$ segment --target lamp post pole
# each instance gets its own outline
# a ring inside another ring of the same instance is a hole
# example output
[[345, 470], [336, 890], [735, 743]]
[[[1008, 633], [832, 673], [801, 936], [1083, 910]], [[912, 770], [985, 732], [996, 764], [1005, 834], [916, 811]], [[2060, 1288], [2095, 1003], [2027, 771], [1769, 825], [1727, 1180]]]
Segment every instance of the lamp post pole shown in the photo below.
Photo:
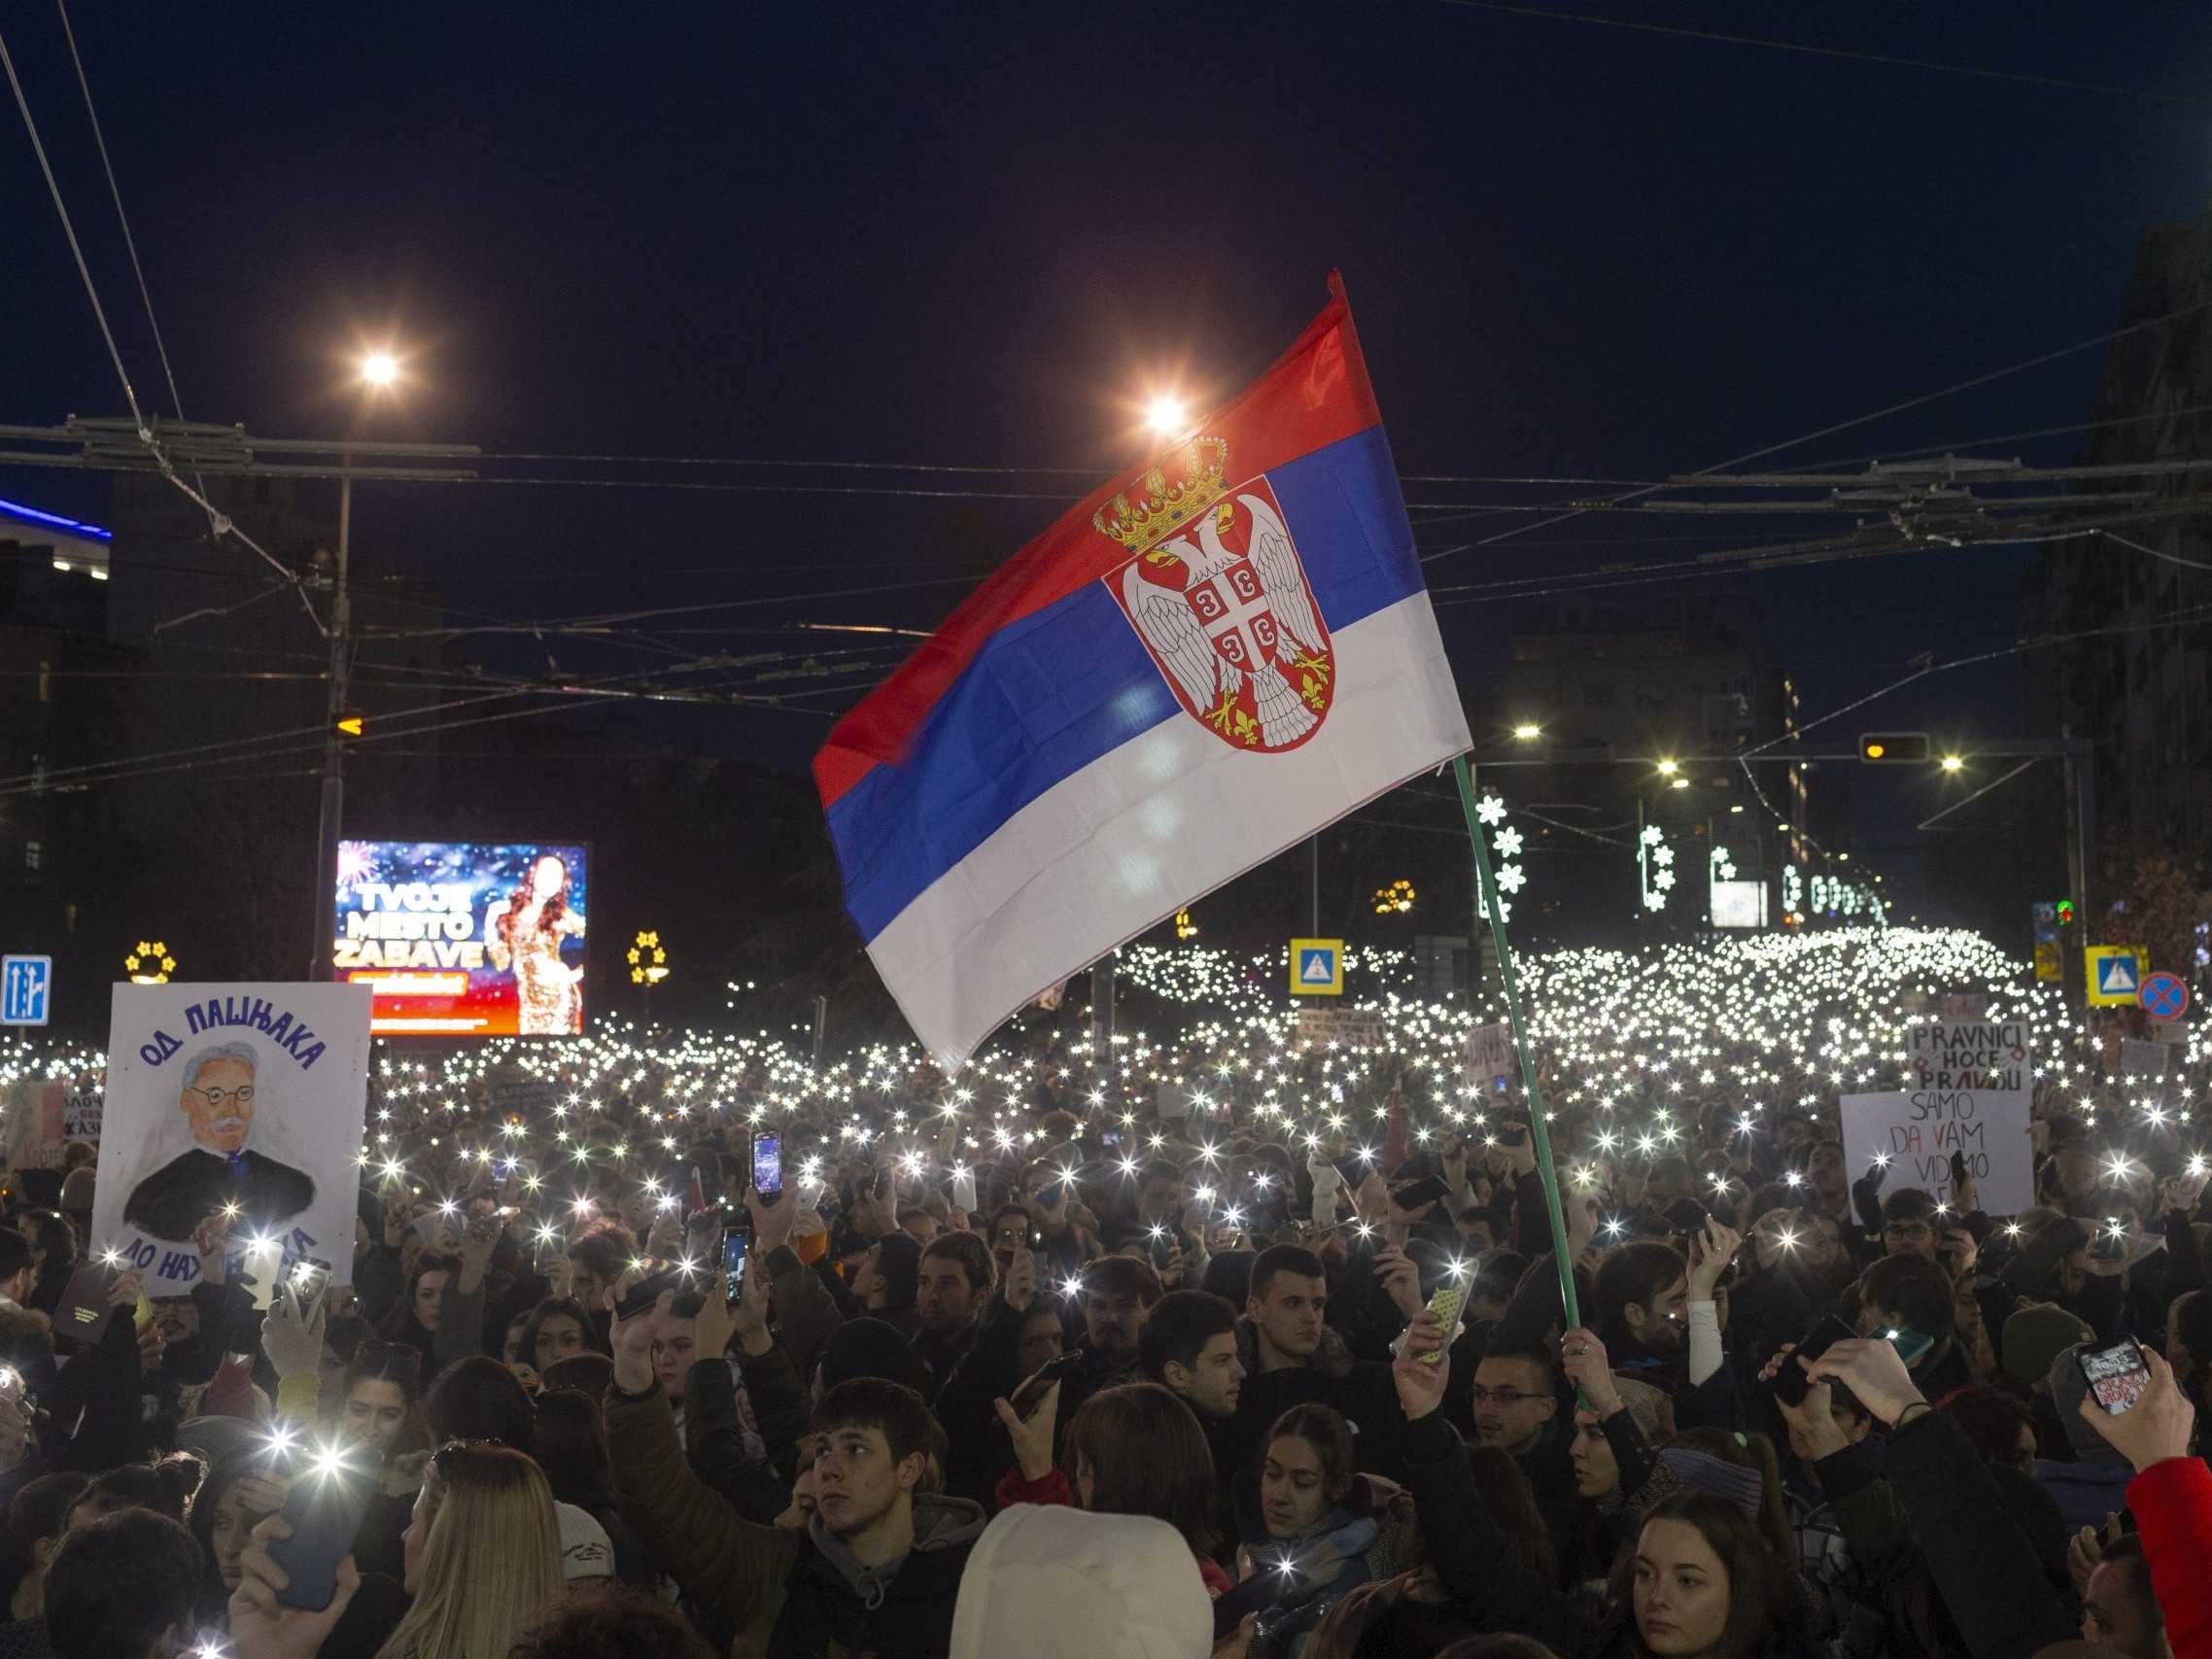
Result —
[[333, 949], [336, 927], [335, 876], [343, 814], [343, 747], [337, 724], [346, 707], [350, 663], [350, 600], [348, 584], [352, 482], [350, 454], [342, 458], [337, 545], [332, 574], [325, 749], [321, 786], [316, 860], [312, 876], [315, 895], [314, 927], [307, 976], [311, 982], [327, 982], [334, 977]]

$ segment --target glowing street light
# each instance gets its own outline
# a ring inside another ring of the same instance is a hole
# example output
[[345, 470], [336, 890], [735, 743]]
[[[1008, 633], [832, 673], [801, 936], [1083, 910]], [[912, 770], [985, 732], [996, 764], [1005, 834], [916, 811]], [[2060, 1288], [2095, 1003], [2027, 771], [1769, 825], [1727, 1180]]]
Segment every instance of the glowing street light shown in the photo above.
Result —
[[1672, 758], [1663, 758], [1657, 762], [1657, 771], [1662, 777], [1674, 778], [1679, 773], [1679, 763]]
[[396, 384], [399, 375], [399, 365], [397, 357], [388, 351], [377, 350], [366, 354], [360, 364], [360, 377], [364, 384], [377, 388], [387, 388]]
[[1947, 774], [1955, 774], [1961, 771], [1964, 765], [1963, 758], [1955, 753], [1944, 755], [1939, 763], [1941, 771]]
[[1538, 740], [1543, 735], [1540, 725], [1531, 722], [1524, 722], [1515, 725], [1512, 729], [1512, 736], [1516, 742], [1533, 742]]
[[1157, 394], [1147, 403], [1146, 424], [1156, 433], [1163, 437], [1179, 437], [1188, 428], [1189, 415], [1188, 406], [1184, 399], [1171, 394]]

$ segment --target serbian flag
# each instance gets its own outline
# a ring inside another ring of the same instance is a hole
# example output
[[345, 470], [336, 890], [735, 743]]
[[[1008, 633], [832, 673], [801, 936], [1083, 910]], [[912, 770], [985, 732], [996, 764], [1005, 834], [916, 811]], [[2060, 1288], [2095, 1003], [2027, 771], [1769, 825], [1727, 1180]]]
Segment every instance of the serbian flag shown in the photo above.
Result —
[[1342, 285], [1331, 275], [1331, 301], [1266, 373], [1167, 450], [1082, 501], [984, 583], [903, 667], [837, 724], [813, 765], [850, 912], [885, 983], [927, 1050], [948, 1066], [964, 1061], [998, 1023], [1043, 991], [1227, 881], [1470, 745], [1465, 716], [1433, 614], [1384, 432]]

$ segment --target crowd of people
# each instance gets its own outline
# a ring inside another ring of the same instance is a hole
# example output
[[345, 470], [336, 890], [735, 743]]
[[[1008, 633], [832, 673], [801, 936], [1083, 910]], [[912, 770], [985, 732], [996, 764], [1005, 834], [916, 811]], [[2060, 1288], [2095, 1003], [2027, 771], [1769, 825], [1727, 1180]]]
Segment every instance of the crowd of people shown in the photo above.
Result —
[[[1645, 1010], [1575, 1040], [1538, 1009], [1540, 1135], [1524, 1090], [1464, 1076], [1446, 1059], [1469, 1016], [1394, 1005], [1384, 1042], [1344, 1049], [1207, 1003], [1170, 1037], [1099, 1044], [1041, 1019], [954, 1077], [885, 1050], [816, 1069], [715, 1044], [544, 1043], [501, 1063], [387, 1054], [375, 1076], [349, 1270], [271, 1281], [251, 1214], [207, 1216], [192, 1294], [156, 1299], [90, 1237], [92, 1150], [10, 1173], [0, 1249], [0, 1558], [9, 1603], [0, 1658], [563, 1659], [614, 1654], [843, 1659], [1168, 1656], [1808, 1659], [2212, 1656], [2212, 1482], [2194, 1431], [2212, 1367], [2203, 1161], [2192, 1149], [2187, 1071], [2146, 1095], [2049, 1002], [1992, 975], [1973, 993], [2033, 1016], [2035, 1207], [1987, 1216], [1968, 1173], [1940, 1199], [1839, 1139], [1838, 1091], [1901, 1052], [1911, 946], [1878, 934], [1832, 938], [1821, 967], [1712, 1001], [1700, 1020]], [[1668, 964], [1624, 971], [1622, 1005], [1658, 1002]], [[780, 1136], [784, 1182], [760, 1192], [756, 1141]], [[88, 1266], [110, 1317], [74, 1335]]]

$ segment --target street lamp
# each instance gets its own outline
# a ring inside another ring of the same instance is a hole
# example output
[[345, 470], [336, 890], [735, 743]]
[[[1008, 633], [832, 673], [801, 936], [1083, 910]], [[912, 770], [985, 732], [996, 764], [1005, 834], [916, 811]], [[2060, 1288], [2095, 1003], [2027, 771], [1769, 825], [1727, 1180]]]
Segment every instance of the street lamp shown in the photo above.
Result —
[[1656, 769], [1661, 776], [1671, 778], [1675, 777], [1679, 771], [1679, 764], [1672, 758], [1663, 758], [1657, 762]]
[[1184, 399], [1171, 394], [1153, 395], [1147, 405], [1146, 424], [1156, 433], [1163, 437], [1177, 437], [1187, 430], [1188, 407]]
[[1946, 754], [1940, 761], [1940, 770], [1947, 774], [1955, 774], [1963, 770], [1963, 758], [1956, 754]]
[[[352, 482], [350, 453], [342, 453], [337, 546], [331, 576], [326, 737], [313, 889], [317, 895], [307, 978], [319, 982], [332, 980], [336, 920], [336, 861], [343, 815], [342, 747], [346, 733], [350, 656], [350, 597], [348, 585]], [[396, 387], [399, 377], [399, 361], [393, 351], [375, 348], [363, 354], [357, 365], [358, 383], [365, 390], [364, 401]]]
[[1512, 736], [1516, 742], [1535, 742], [1542, 736], [1541, 726], [1532, 722], [1524, 722], [1515, 725], [1512, 729]]

